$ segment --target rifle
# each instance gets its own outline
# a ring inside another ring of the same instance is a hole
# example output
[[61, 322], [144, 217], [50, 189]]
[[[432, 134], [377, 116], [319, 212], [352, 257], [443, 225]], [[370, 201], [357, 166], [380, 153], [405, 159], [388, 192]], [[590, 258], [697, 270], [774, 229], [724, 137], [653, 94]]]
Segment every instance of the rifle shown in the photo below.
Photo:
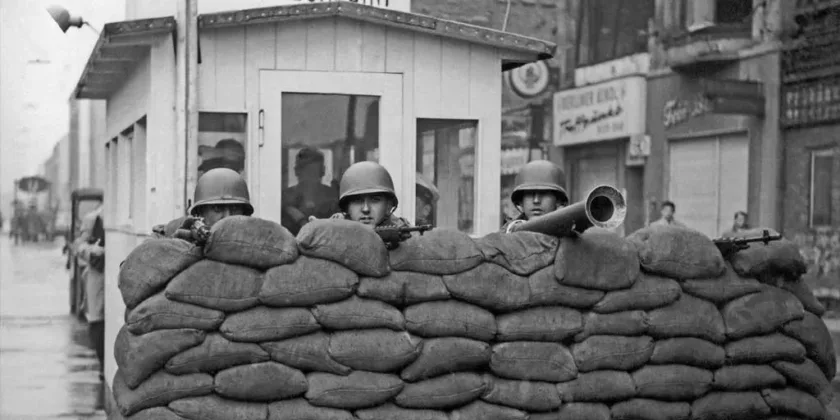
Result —
[[761, 236], [737, 237], [723, 238], [719, 238], [712, 240], [724, 257], [729, 257], [738, 252], [739, 251], [749, 248], [749, 243], [763, 242], [766, 246], [772, 241], [777, 241], [783, 237], [779, 234], [771, 234], [766, 228]]
[[203, 218], [190, 217], [186, 219], [183, 225], [174, 233], [174, 237], [192, 242], [199, 246], [203, 246], [208, 240], [210, 236], [210, 229], [204, 222]]
[[407, 226], [403, 227], [391, 226], [375, 227], [374, 230], [378, 234], [385, 244], [387, 249], [392, 250], [397, 248], [400, 242], [402, 242], [410, 238], [412, 232], [420, 232], [421, 236], [425, 232], [433, 229], [433, 225], [422, 225], [414, 227]]

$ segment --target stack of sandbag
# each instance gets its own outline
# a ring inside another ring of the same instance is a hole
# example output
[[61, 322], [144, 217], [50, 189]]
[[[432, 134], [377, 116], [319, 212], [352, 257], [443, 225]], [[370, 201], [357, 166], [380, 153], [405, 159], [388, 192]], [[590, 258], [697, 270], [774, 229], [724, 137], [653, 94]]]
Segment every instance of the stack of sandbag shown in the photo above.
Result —
[[119, 286], [128, 310], [114, 350], [119, 370], [112, 386], [120, 413], [130, 419], [251, 420], [347, 420], [640, 419], [824, 419], [831, 394], [829, 383], [836, 370], [831, 337], [819, 317], [822, 309], [799, 278], [802, 267], [786, 242], [753, 245], [726, 262], [711, 241], [698, 232], [676, 228], [646, 228], [625, 238], [595, 228], [578, 237], [560, 239], [534, 233], [492, 234], [476, 239], [455, 231], [439, 229], [414, 237], [389, 252], [372, 228], [344, 220], [318, 220], [307, 224], [296, 238], [273, 221], [233, 216], [214, 225], [209, 242], [202, 249], [177, 239], [152, 239], [135, 248], [121, 267]]

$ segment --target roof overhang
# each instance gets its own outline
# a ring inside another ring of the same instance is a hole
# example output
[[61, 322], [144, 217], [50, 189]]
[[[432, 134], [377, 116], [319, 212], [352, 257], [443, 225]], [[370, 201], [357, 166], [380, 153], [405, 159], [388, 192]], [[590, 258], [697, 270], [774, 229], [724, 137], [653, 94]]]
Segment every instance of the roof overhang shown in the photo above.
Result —
[[557, 46], [553, 43], [521, 35], [429, 16], [392, 10], [345, 1], [311, 3], [300, 5], [287, 5], [199, 15], [198, 20], [199, 28], [215, 28], [256, 24], [275, 23], [296, 20], [332, 17], [342, 17], [379, 24], [385, 26], [444, 37], [497, 48], [502, 52], [502, 71], [509, 70], [534, 61], [552, 58]]
[[166, 17], [109, 23], [105, 25], [96, 43], [71, 97], [78, 99], [106, 99], [122, 84], [135, 68], [138, 61], [143, 59], [160, 35], [174, 34], [176, 29], [176, 22], [175, 17]]

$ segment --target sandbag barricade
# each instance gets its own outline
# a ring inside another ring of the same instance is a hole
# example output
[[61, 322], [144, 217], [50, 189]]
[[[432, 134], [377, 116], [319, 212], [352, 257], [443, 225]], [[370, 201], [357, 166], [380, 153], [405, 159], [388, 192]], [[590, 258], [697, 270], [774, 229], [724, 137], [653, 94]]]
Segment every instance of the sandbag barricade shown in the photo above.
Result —
[[205, 249], [193, 249], [176, 239], [156, 239], [140, 245], [121, 268], [120, 287], [130, 308], [114, 349], [119, 370], [112, 386], [118, 408], [127, 419], [342, 420], [426, 419], [435, 420], [532, 419], [616, 420], [819, 419], [826, 418], [836, 363], [831, 337], [800, 286], [762, 281], [773, 276], [760, 267], [781, 268], [764, 260], [780, 249], [789, 263], [791, 243], [753, 245], [739, 255], [738, 265], [724, 259], [711, 241], [698, 232], [680, 228], [645, 228], [625, 238], [595, 228], [576, 238], [557, 239], [533, 233], [493, 234], [476, 239], [454, 231], [438, 230], [414, 237], [389, 252], [371, 228], [343, 220], [315, 221], [305, 226], [296, 238], [281, 226], [263, 220], [235, 217], [218, 222]]

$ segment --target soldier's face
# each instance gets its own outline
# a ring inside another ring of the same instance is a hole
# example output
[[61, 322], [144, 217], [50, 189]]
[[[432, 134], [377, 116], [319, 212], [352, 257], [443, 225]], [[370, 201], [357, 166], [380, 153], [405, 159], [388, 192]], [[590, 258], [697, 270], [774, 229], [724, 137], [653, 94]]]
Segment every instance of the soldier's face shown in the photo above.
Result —
[[368, 194], [351, 197], [348, 201], [347, 208], [347, 212], [351, 220], [372, 226], [377, 226], [390, 216], [393, 206], [390, 199], [386, 196], [382, 194]]
[[549, 213], [555, 210], [561, 206], [556, 195], [552, 192], [548, 191], [525, 191], [522, 197], [521, 209], [526, 218], [529, 219]]
[[237, 215], [244, 215], [245, 211], [242, 206], [232, 205], [212, 205], [210, 206], [206, 206], [201, 209], [200, 215], [204, 218], [204, 222], [208, 227], [212, 227], [216, 223], [226, 217]]

